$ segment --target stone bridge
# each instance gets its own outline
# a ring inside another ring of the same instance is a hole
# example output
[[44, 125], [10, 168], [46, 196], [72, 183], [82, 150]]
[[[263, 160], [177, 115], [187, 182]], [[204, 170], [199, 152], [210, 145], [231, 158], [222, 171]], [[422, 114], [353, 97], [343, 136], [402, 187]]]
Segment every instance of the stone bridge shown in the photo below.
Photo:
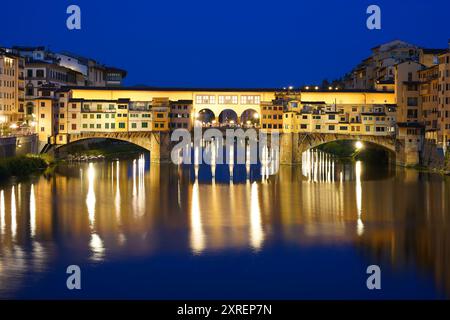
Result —
[[[314, 133], [282, 133], [280, 136], [280, 164], [300, 164], [302, 159], [302, 153], [308, 150], [330, 142], [342, 140], [360, 141], [379, 146], [389, 151], [389, 154], [395, 157], [397, 163], [403, 165], [416, 165], [419, 161], [418, 150], [409, 150], [408, 143], [398, 140], [393, 136], [358, 135], [348, 134]], [[113, 133], [91, 132], [76, 134], [71, 134], [68, 138], [68, 144], [85, 139], [102, 138], [113, 139], [132, 143], [150, 151], [150, 156], [151, 162], [160, 163], [166, 163], [170, 162], [170, 155], [173, 144], [170, 140], [170, 132], [117, 132]], [[60, 144], [57, 148], [61, 147]]]

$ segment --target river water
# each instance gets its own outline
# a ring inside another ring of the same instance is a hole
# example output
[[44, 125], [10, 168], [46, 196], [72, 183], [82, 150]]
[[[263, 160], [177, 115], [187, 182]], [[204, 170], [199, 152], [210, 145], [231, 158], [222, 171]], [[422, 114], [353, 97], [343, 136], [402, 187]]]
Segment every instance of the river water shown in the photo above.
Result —
[[[449, 298], [450, 292], [450, 181], [444, 177], [395, 167], [370, 165], [363, 163], [341, 163], [321, 152], [309, 152], [304, 155], [303, 166], [281, 166], [277, 174], [267, 171], [259, 165], [236, 165], [231, 171], [227, 165], [217, 165], [213, 179], [210, 166], [195, 168], [150, 164], [148, 155], [137, 155], [136, 159], [61, 165], [50, 175], [3, 182], [0, 186], [0, 298], [71, 298], [228, 299], [362, 299]], [[81, 290], [68, 290], [66, 286], [66, 267], [77, 264], [81, 269]], [[381, 290], [367, 290], [367, 267], [371, 265], [379, 265], [381, 272]]]

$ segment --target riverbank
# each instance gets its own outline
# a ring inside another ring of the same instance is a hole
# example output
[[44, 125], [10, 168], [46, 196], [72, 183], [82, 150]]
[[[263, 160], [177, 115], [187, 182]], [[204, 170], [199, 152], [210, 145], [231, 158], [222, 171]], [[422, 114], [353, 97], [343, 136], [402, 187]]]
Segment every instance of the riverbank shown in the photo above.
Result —
[[21, 177], [45, 171], [49, 167], [53, 161], [50, 156], [44, 155], [36, 155], [29, 154], [25, 155], [5, 158], [0, 159], [0, 179], [4, 179], [13, 176], [19, 176]]

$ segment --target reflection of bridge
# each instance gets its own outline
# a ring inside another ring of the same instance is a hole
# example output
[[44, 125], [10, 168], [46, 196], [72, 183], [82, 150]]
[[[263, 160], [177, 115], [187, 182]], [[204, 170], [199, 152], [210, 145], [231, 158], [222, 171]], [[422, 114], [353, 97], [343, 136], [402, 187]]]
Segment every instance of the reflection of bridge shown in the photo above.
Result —
[[[393, 136], [357, 135], [347, 134], [313, 133], [280, 133], [280, 164], [300, 164], [302, 160], [302, 153], [308, 150], [330, 142], [346, 140], [366, 142], [369, 145], [376, 145], [388, 151], [390, 155], [395, 156], [398, 163], [402, 163], [405, 156], [406, 149], [404, 145]], [[70, 143], [86, 139], [103, 138], [125, 141], [139, 146], [150, 151], [151, 162], [170, 162], [170, 154], [173, 144], [170, 140], [170, 132], [119, 132], [113, 133], [89, 132], [70, 135], [68, 141]]]

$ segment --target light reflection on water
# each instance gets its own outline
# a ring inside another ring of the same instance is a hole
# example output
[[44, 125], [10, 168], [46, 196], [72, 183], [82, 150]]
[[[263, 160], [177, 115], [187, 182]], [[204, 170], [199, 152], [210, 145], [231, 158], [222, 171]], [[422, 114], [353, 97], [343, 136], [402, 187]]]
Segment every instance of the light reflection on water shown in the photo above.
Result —
[[[253, 255], [263, 255], [275, 248], [277, 252], [292, 247], [302, 251], [308, 248], [354, 248], [363, 261], [384, 263], [404, 273], [412, 267], [421, 271], [433, 279], [432, 286], [450, 293], [449, 248], [450, 241], [448, 215], [448, 181], [440, 177], [392, 167], [372, 167], [360, 162], [354, 164], [337, 162], [329, 155], [318, 152], [304, 153], [302, 167], [281, 166], [278, 175], [267, 175], [275, 170], [263, 165], [225, 165], [184, 167], [150, 165], [148, 157], [141, 156], [129, 161], [117, 161], [61, 166], [53, 176], [36, 178], [18, 183], [14, 181], [0, 187], [0, 296], [27, 296], [26, 276], [39, 277], [52, 272], [55, 264], [71, 264], [75, 262], [99, 265], [167, 254], [178, 256], [188, 253], [199, 258], [217, 254], [227, 256], [234, 252], [248, 252]], [[244, 269], [250, 266], [240, 265]]]

